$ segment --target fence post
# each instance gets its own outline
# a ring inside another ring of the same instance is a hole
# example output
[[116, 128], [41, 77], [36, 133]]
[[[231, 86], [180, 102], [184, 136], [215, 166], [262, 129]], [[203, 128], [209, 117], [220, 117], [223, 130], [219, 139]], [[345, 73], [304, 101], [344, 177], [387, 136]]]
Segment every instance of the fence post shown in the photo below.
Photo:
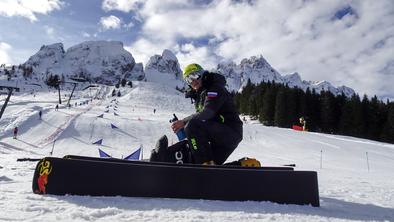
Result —
[[320, 169], [322, 169], [322, 155], [323, 151], [321, 149], [320, 162]]
[[370, 171], [369, 160], [368, 156], [368, 152], [366, 152], [367, 165], [368, 173]]

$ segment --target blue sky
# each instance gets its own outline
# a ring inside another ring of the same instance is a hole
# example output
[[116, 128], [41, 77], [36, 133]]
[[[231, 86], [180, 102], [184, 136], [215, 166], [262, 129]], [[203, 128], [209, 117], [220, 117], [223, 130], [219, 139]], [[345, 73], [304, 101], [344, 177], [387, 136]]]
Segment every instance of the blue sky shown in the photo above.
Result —
[[84, 41], [93, 40], [113, 40], [122, 41], [126, 50], [131, 52], [136, 61], [146, 63], [151, 55], [161, 54], [164, 49], [169, 49], [175, 53], [182, 67], [191, 62], [198, 62], [208, 69], [215, 67], [218, 62], [231, 61], [238, 63], [243, 59], [256, 55], [263, 55], [271, 65], [283, 74], [298, 72], [303, 79], [314, 81], [327, 80], [337, 86], [346, 85], [354, 89], [360, 94], [377, 95], [382, 98], [394, 98], [394, 0], [365, 0], [361, 1], [345, 0], [316, 1], [308, 0], [190, 0], [20, 0], [0, 0], [0, 63], [20, 64], [24, 62], [44, 44], [63, 43], [66, 48]]

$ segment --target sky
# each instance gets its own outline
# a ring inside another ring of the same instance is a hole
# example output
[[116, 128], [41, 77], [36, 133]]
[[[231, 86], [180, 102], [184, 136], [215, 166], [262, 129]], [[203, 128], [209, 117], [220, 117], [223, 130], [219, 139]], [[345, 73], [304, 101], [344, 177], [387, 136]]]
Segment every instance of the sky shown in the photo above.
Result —
[[394, 31], [394, 0], [366, 0], [360, 1], [342, 0], [218, 0], [40, 0], [0, 0], [0, 64], [19, 64], [24, 62], [44, 45], [62, 42], [66, 49], [83, 41], [98, 40], [107, 40], [122, 41], [126, 50], [132, 54], [136, 61], [146, 64], [151, 56], [162, 53], [165, 48], [174, 52], [183, 68], [189, 63], [197, 62], [207, 69], [215, 68], [218, 63], [232, 61], [238, 64], [242, 59], [261, 55], [276, 69], [283, 75], [298, 72], [304, 80], [317, 81], [326, 80], [337, 86], [345, 85], [351, 87], [359, 94], [394, 99]]

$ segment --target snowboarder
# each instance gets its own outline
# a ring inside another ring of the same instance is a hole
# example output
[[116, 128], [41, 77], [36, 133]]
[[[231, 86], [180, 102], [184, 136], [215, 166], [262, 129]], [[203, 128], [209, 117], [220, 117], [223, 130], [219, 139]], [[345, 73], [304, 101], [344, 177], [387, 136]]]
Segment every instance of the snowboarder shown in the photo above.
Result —
[[17, 139], [18, 129], [18, 127], [15, 127], [13, 131], [13, 139]]
[[237, 111], [232, 97], [225, 87], [226, 82], [224, 76], [206, 71], [199, 64], [190, 64], [185, 69], [183, 75], [184, 79], [187, 83], [194, 93], [192, 98], [195, 103], [196, 113], [189, 116], [181, 120], [176, 121], [172, 123], [171, 128], [175, 132], [183, 128], [185, 129], [190, 152], [191, 152], [193, 163], [211, 165], [215, 164], [222, 165], [242, 140], [243, 132], [243, 124]]

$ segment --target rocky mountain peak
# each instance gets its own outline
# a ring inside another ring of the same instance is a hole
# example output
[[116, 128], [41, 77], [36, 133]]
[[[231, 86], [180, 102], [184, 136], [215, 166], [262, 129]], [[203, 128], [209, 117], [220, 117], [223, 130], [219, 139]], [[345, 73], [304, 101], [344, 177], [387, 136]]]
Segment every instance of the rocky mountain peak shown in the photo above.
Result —
[[163, 55], [155, 55], [151, 57], [146, 65], [146, 70], [155, 70], [160, 73], [169, 74], [174, 75], [176, 79], [182, 79], [182, 71], [179, 64], [178, 60], [174, 54], [169, 50], [165, 49], [162, 54]]
[[144, 77], [140, 66], [137, 67], [138, 70], [133, 70], [135, 66], [135, 61], [132, 55], [123, 48], [123, 43], [118, 41], [88, 41], [72, 46], [65, 51], [62, 43], [58, 43], [46, 46], [42, 46], [38, 52], [29, 58], [29, 60], [23, 65], [32, 67], [35, 74], [40, 75], [47, 74], [56, 75], [62, 75], [70, 77], [78, 77], [94, 81], [99, 83], [114, 84], [123, 78], [136, 79], [143, 79]]

